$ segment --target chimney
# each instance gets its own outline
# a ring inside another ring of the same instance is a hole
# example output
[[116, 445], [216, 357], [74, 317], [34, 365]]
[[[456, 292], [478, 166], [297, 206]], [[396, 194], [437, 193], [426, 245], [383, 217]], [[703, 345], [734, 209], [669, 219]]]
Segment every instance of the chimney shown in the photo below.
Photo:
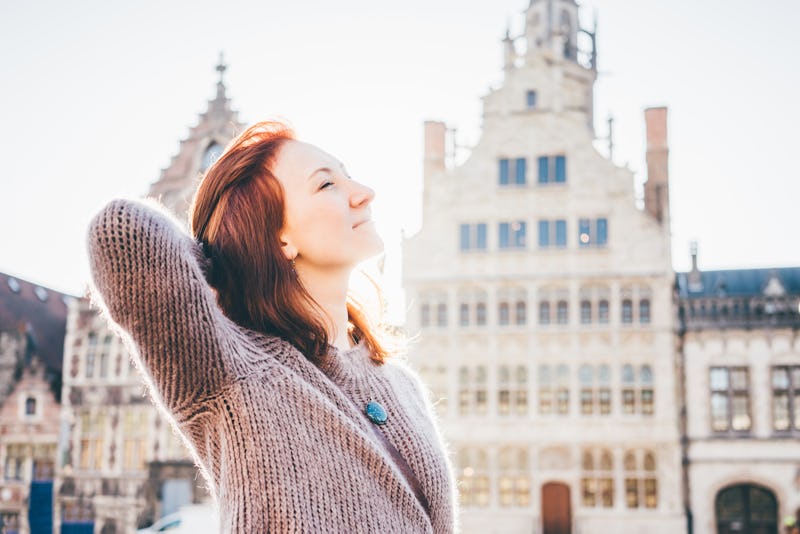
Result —
[[424, 126], [424, 178], [428, 179], [431, 175], [445, 170], [445, 148], [446, 126], [444, 122], [438, 121], [425, 121]]
[[647, 146], [646, 150], [647, 178], [644, 187], [644, 196], [645, 210], [662, 223], [669, 214], [668, 152], [667, 135], [667, 107], [655, 107], [645, 109], [646, 134]]

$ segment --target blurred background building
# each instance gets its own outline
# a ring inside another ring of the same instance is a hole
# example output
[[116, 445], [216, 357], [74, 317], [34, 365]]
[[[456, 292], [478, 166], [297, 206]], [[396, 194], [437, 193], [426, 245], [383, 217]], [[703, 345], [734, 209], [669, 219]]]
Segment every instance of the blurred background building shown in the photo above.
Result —
[[684, 529], [672, 293], [674, 279], [670, 255], [666, 108], [646, 110], [648, 176], [643, 210], [637, 208], [631, 171], [602, 156], [594, 147], [593, 86], [597, 76], [594, 32], [578, 26], [578, 7], [574, 1], [538, 1], [527, 7], [524, 35], [504, 38], [504, 83], [483, 98], [483, 135], [462, 165], [448, 168], [448, 130], [442, 122], [426, 122], [422, 230], [405, 241], [403, 278], [409, 306], [409, 330], [422, 332], [412, 357], [437, 398], [439, 413], [453, 448], [459, 480], [464, 532], [680, 532]]
[[[63, 533], [130, 534], [185, 505], [209, 500], [208, 493], [190, 455], [172, 429], [168, 416], [159, 412], [150, 401], [140, 375], [122, 342], [109, 328], [106, 321], [87, 298], [74, 300], [70, 307], [63, 355], [64, 361], [63, 407], [61, 416], [65, 432], [56, 482], [55, 527]], [[241, 125], [227, 97], [223, 77], [226, 67], [220, 58], [216, 96], [180, 145], [178, 153], [150, 189], [147, 195], [158, 198], [182, 220], [186, 220], [188, 206], [201, 174], [216, 160]]]

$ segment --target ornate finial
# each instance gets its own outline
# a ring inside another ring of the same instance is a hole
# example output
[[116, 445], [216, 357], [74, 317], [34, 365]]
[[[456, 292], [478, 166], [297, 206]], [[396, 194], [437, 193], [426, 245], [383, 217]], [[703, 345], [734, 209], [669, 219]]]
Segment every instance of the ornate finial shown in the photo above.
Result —
[[218, 83], [223, 85], [224, 81], [223, 78], [224, 74], [227, 69], [227, 66], [224, 61], [224, 56], [222, 51], [220, 51], [219, 62], [215, 69], [219, 74], [220, 78]]

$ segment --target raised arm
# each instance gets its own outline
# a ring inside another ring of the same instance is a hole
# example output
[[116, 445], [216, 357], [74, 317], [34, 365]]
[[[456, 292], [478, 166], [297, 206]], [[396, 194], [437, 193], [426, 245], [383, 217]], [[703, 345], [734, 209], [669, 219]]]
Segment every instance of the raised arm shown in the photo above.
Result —
[[87, 243], [95, 300], [106, 309], [110, 318], [130, 335], [165, 404], [172, 409], [180, 409], [188, 402], [216, 392], [223, 386], [230, 370], [220, 332], [227, 322], [216, 302], [200, 266], [201, 248], [164, 209], [146, 201], [114, 200], [105, 206], [92, 220], [88, 228]]

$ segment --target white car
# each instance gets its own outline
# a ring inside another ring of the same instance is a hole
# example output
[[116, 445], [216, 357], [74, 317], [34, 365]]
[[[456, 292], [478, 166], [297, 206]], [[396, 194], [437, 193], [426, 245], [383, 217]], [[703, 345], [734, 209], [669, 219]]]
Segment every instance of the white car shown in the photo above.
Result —
[[163, 532], [168, 532], [171, 534], [219, 534], [219, 517], [217, 512], [212, 505], [206, 504], [190, 505], [181, 507], [178, 512], [173, 513], [163, 517], [149, 527], [137, 530], [137, 534], [153, 534]]

